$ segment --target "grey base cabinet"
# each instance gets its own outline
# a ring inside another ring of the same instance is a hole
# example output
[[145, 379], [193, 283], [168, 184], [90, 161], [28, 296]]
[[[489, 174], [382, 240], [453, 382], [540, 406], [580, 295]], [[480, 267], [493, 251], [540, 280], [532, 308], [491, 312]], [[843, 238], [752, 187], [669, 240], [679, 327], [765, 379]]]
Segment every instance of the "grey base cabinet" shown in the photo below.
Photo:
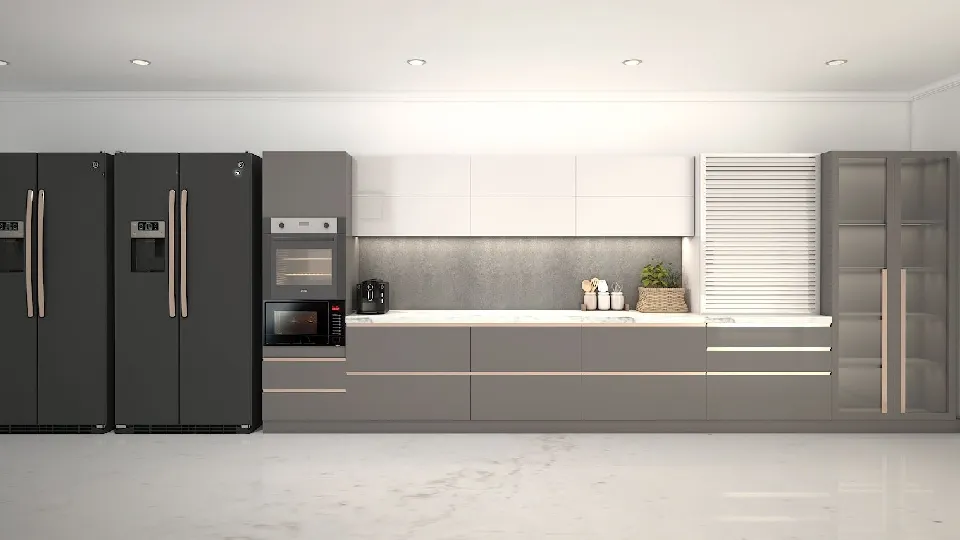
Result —
[[831, 403], [832, 385], [830, 376], [756, 375], [743, 375], [730, 374], [720, 376], [712, 375], [707, 378], [707, 407], [709, 420], [829, 420], [831, 416]]
[[471, 331], [471, 420], [581, 420], [581, 368], [580, 349], [581, 329], [577, 327], [474, 327]]
[[679, 376], [584, 376], [582, 383], [582, 420], [616, 420], [633, 421], [640, 420], [706, 420], [706, 381], [704, 375]]
[[470, 328], [419, 327], [354, 327], [347, 328], [347, 365], [346, 399], [350, 409], [349, 420], [470, 420]]
[[584, 374], [582, 384], [582, 416], [584, 420], [706, 420], [706, 331], [704, 327], [585, 327], [582, 331], [582, 365]]

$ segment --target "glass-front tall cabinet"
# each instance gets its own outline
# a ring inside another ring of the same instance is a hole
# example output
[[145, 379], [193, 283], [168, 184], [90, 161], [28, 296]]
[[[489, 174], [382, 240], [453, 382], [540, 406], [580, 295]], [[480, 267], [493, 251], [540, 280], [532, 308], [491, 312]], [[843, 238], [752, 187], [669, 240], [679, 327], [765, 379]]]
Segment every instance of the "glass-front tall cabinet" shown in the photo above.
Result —
[[837, 419], [953, 419], [957, 417], [957, 364], [960, 296], [958, 254], [960, 239], [958, 232], [958, 165], [956, 152], [832, 152], [822, 155], [822, 258], [821, 263], [822, 311], [834, 317], [834, 412]]

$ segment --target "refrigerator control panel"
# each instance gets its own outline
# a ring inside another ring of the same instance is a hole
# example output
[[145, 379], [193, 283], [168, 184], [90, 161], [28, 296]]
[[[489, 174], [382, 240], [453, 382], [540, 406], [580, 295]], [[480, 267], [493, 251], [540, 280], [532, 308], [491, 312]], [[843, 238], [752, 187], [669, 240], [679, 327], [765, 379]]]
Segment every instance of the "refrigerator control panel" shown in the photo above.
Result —
[[0, 238], [24, 238], [24, 221], [0, 221]]
[[165, 221], [132, 221], [130, 226], [131, 238], [165, 238]]

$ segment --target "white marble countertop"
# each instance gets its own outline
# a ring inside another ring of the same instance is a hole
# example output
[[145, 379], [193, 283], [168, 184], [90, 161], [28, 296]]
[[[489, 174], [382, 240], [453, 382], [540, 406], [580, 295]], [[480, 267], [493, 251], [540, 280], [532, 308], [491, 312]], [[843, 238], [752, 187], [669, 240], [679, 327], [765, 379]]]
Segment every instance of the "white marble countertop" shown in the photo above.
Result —
[[524, 310], [394, 310], [382, 315], [349, 315], [346, 319], [347, 324], [370, 324], [400, 326], [456, 326], [521, 325], [538, 326], [569, 325], [573, 326], [590, 325], [686, 326], [728, 326], [751, 327], [803, 326], [829, 327], [833, 318], [826, 316], [800, 315], [707, 315], [688, 313], [642, 313], [634, 311]]

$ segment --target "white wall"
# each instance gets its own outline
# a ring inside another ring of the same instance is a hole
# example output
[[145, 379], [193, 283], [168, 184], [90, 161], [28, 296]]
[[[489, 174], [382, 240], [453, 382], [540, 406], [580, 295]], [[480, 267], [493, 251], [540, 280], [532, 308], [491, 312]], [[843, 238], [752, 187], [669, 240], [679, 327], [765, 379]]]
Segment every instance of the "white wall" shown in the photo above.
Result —
[[626, 152], [692, 155], [701, 152], [775, 151], [816, 152], [834, 149], [910, 149], [910, 106], [909, 102], [787, 101], [747, 102], [724, 101], [544, 102], [419, 102], [305, 99], [235, 99], [104, 97], [93, 99], [0, 97], [0, 151], [236, 151], [344, 149], [354, 154], [447, 153], [576, 153], [603, 153]]
[[951, 89], [919, 99], [912, 104], [912, 148], [916, 150], [953, 150], [960, 151], [960, 86], [956, 86]]

